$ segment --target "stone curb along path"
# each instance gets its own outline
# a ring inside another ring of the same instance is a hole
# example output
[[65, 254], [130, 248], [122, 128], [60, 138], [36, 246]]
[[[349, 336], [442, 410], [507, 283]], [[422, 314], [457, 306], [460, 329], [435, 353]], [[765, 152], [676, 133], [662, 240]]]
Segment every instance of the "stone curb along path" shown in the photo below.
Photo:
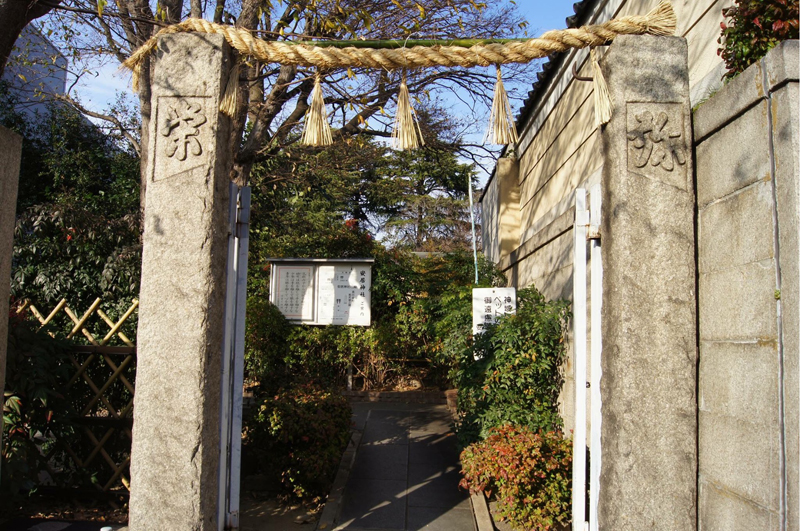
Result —
[[[359, 449], [367, 447], [361, 445], [367, 422], [365, 418], [361, 426], [357, 425], [353, 426], [351, 440], [341, 460], [338, 472], [316, 527], [320, 531], [333, 531], [339, 526], [345, 527], [349, 524], [339, 521], [345, 501], [345, 491], [353, 469]], [[470, 509], [474, 528], [478, 531], [495, 531], [485, 497], [481, 494], [469, 496], [470, 505], [466, 508]], [[368, 402], [387, 402], [396, 403], [398, 407], [409, 408], [409, 413], [414, 413], [413, 406], [418, 405], [422, 408], [431, 405], [430, 393], [426, 393], [424, 399], [420, 396], [420, 400], [415, 400], [411, 393], [403, 393], [408, 397], [401, 402], [400, 398], [394, 393], [390, 396], [383, 397], [381, 393], [372, 393], [367, 397], [353, 397], [361, 401], [353, 404]], [[392, 404], [383, 403], [377, 408], [392, 410]], [[440, 404], [446, 403], [445, 396], [442, 392], [436, 402]], [[371, 531], [371, 526], [357, 527], [358, 531]], [[462, 531], [463, 527], [452, 527], [452, 531]], [[370, 405], [362, 405], [361, 409], [369, 409]], [[368, 447], [369, 437], [364, 442]], [[463, 511], [454, 507], [450, 510]], [[408, 529], [413, 529], [409, 524]]]
[[334, 529], [335, 522], [341, 507], [345, 487], [349, 478], [351, 470], [355, 461], [356, 452], [361, 440], [362, 434], [361, 430], [351, 429], [351, 439], [343, 455], [334, 481], [317, 525], [316, 529], [320, 531], [330, 530]]

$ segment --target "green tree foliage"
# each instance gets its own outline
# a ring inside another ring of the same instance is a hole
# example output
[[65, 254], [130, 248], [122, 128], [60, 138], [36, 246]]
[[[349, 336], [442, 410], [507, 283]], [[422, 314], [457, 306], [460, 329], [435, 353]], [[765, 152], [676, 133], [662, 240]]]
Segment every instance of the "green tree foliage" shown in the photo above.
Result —
[[342, 140], [322, 151], [292, 146], [253, 170], [254, 205], [253, 210], [253, 247], [265, 257], [295, 256], [339, 257], [370, 256], [372, 246], [368, 230], [383, 237], [386, 244], [411, 250], [445, 252], [471, 248], [471, 234], [467, 196], [468, 186], [475, 183], [475, 173], [471, 165], [459, 162], [453, 144], [440, 140], [444, 132], [426, 126], [426, 147], [411, 151], [398, 152], [365, 137]]
[[779, 42], [789, 39], [797, 39], [799, 33], [798, 20], [800, 13], [798, 0], [737, 0], [734, 6], [721, 10], [727, 21], [721, 23], [721, 35], [718, 42], [722, 45], [717, 52], [725, 62], [728, 71], [726, 77], [730, 78], [745, 70], [748, 66], [761, 58]]
[[376, 206], [376, 213], [384, 219], [382, 227], [387, 233], [387, 241], [392, 245], [416, 251], [450, 251], [469, 248], [471, 244], [470, 220], [467, 199], [467, 191], [474, 179], [474, 171], [470, 165], [459, 163], [452, 152], [439, 149], [423, 149], [410, 152], [395, 153], [388, 159], [387, 177], [377, 182], [369, 191], [371, 200]]
[[71, 107], [64, 105], [52, 105], [46, 115], [29, 121], [14, 111], [14, 102], [5, 94], [0, 100], [0, 122], [23, 135], [23, 147], [12, 272], [12, 294], [18, 298], [28, 298], [47, 309], [65, 297], [74, 308], [86, 308], [97, 296], [126, 309], [138, 294], [141, 248], [139, 238], [138, 157], [104, 134]]

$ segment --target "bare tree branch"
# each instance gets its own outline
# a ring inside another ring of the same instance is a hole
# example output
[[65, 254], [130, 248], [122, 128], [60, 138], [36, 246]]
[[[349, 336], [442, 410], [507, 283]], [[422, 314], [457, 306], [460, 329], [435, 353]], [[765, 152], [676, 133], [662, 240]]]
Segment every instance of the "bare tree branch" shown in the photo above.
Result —
[[115, 116], [96, 112], [86, 108], [76, 100], [65, 94], [56, 94], [52, 96], [58, 100], [63, 101], [72, 106], [84, 115], [110, 122], [114, 124], [120, 132], [130, 143], [138, 155], [141, 155], [141, 147], [139, 142], [127, 127]]

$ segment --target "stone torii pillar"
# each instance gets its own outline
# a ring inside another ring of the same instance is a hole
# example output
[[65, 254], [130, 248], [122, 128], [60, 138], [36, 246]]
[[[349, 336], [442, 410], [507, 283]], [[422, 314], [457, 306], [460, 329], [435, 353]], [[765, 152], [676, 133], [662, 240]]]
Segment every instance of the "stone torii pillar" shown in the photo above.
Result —
[[686, 40], [676, 37], [620, 36], [609, 48], [602, 65], [614, 106], [613, 117], [601, 133], [604, 156], [601, 227], [603, 272], [602, 339], [602, 398], [601, 463], [598, 514], [599, 529], [605, 531], [696, 530], [697, 417], [696, 386], [696, 298], [692, 137]]
[[228, 145], [229, 119], [218, 111], [232, 62], [229, 47], [222, 35], [178, 34], [161, 37], [154, 57], [155, 65], [152, 81], [152, 116], [150, 124], [139, 328], [137, 339], [137, 370], [131, 466], [131, 486], [129, 524], [132, 530], [220, 530], [217, 502], [219, 473], [221, 368], [229, 227], [229, 176], [232, 155]]

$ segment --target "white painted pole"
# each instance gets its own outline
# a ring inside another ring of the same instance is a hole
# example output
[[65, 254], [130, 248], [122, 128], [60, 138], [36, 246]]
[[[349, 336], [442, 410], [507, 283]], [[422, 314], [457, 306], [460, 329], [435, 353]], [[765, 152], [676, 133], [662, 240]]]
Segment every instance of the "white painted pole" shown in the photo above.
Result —
[[235, 333], [236, 293], [236, 284], [235, 263], [236, 259], [235, 238], [235, 231], [237, 214], [238, 188], [234, 183], [230, 183], [229, 190], [230, 195], [229, 226], [230, 230], [227, 262], [226, 281], [225, 324], [223, 335], [221, 388], [220, 407], [220, 441], [219, 470], [217, 508], [217, 519], [219, 531], [223, 531], [227, 520], [229, 467], [230, 446], [231, 408], [233, 345]]
[[474, 214], [472, 184], [471, 176], [468, 176], [468, 186], [469, 206], [471, 222], [473, 254], [474, 256], [475, 278], [475, 285], [477, 286], [479, 281], [478, 274], [477, 244], [476, 239], [475, 218]]
[[236, 307], [233, 348], [231, 414], [229, 468], [229, 498], [226, 519], [226, 529], [235, 530], [239, 528], [241, 469], [241, 460], [243, 393], [243, 382], [247, 286], [249, 239], [249, 226], [251, 195], [251, 187], [242, 187], [239, 193], [238, 210], [236, 228], [236, 261], [235, 265], [236, 281]]
[[599, 183], [591, 188], [590, 201], [590, 224], [589, 235], [591, 243], [591, 366], [591, 383], [590, 387], [591, 403], [590, 417], [591, 421], [590, 445], [591, 451], [590, 474], [590, 531], [598, 531], [598, 504], [600, 493], [600, 475], [602, 454], [601, 439], [601, 431], [602, 425], [600, 384], [602, 373], [602, 331], [601, 324], [603, 268], [601, 252], [600, 226], [601, 218], [601, 189]]
[[587, 336], [587, 295], [586, 276], [587, 270], [586, 241], [589, 213], [586, 209], [586, 189], [577, 189], [575, 199], [574, 251], [573, 276], [573, 330], [574, 341], [573, 358], [575, 397], [574, 412], [575, 426], [573, 434], [572, 506], [572, 531], [585, 531], [586, 430], [586, 382], [587, 362], [586, 358]]

